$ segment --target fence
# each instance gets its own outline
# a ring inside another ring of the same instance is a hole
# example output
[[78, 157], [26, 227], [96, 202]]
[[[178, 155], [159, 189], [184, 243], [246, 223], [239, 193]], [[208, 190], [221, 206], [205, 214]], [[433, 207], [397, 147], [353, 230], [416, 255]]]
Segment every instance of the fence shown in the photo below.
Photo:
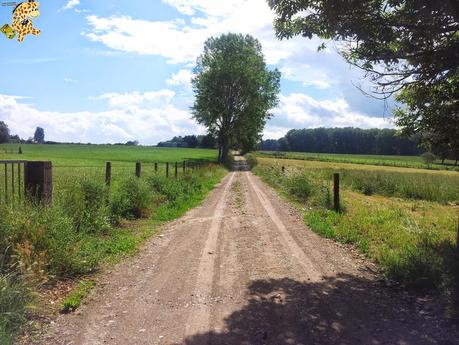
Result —
[[[340, 201], [340, 174], [338, 173], [334, 173], [333, 176], [333, 208], [336, 212], [340, 212], [342, 211]], [[459, 257], [459, 215], [458, 217], [457, 229], [456, 236], [456, 252]], [[285, 166], [281, 167], [282, 174], [286, 174], [286, 170]]]
[[[51, 162], [30, 161], [18, 160], [2, 160], [0, 163], [0, 203], [12, 205], [19, 204], [27, 199], [51, 205], [53, 192], [53, 168]], [[169, 162], [161, 163], [156, 162], [142, 166], [142, 162], [137, 162], [132, 168], [132, 174], [140, 178], [143, 174], [142, 169], [151, 168], [150, 173], [159, 174], [165, 172], [166, 177], [173, 177], [178, 178], [180, 173], [185, 174], [189, 172], [202, 167], [210, 162], [199, 160], [186, 161], [170, 163]], [[113, 167], [111, 162], [106, 162], [105, 171], [105, 183], [110, 186], [112, 179], [112, 169], [118, 169]], [[101, 173], [103, 173], [103, 168], [101, 168]]]
[[18, 203], [24, 200], [25, 194], [25, 172], [27, 168], [27, 161], [17, 160], [0, 160], [0, 203], [13, 204]]

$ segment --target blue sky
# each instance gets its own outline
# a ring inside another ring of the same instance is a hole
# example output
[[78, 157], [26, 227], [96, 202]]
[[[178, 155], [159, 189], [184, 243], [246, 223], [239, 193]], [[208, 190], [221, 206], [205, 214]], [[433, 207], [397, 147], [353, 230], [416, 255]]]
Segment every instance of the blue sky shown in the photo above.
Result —
[[[0, 62], [1, 66], [0, 91], [0, 121], [5, 121], [13, 132], [25, 138], [32, 136], [36, 126], [43, 126], [48, 140], [99, 143], [139, 140], [143, 144], [153, 144], [176, 135], [205, 133], [205, 129], [197, 125], [191, 118], [189, 109], [193, 102], [193, 95], [190, 85], [193, 67], [206, 38], [228, 32], [250, 33], [261, 41], [269, 68], [278, 67], [283, 73], [279, 107], [272, 111], [274, 115], [265, 129], [265, 138], [279, 138], [290, 129], [323, 126], [392, 127], [383, 103], [364, 96], [354, 85], [369, 87], [360, 71], [350, 68], [337, 53], [332, 43], [325, 52], [316, 52], [321, 41], [298, 38], [288, 41], [277, 41], [272, 28], [273, 15], [264, 0], [142, 0], [128, 1], [50, 0], [40, 2], [41, 16], [34, 20], [34, 26], [42, 30], [41, 37], [27, 36], [22, 44], [0, 36]], [[0, 24], [11, 23], [11, 8], [0, 7]]]

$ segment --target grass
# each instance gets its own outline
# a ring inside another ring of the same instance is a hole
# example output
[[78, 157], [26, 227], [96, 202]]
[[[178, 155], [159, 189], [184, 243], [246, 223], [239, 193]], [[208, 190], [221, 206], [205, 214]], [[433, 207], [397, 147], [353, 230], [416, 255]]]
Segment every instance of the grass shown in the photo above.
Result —
[[438, 202], [455, 204], [459, 203], [459, 174], [454, 171], [446, 171], [391, 167], [352, 164], [348, 163], [334, 163], [303, 161], [282, 159], [257, 158], [261, 165], [272, 166], [279, 172], [282, 166], [286, 167], [287, 172], [297, 172], [316, 180], [331, 181], [333, 173], [340, 173], [341, 182], [346, 188], [369, 195], [376, 194], [391, 197], [397, 197], [405, 199], [434, 201]]
[[[152, 147], [137, 147], [106, 145], [38, 145], [0, 144], [0, 160], [14, 160], [51, 161], [53, 166], [53, 185], [54, 191], [65, 191], [72, 187], [76, 176], [82, 177], [103, 183], [105, 179], [105, 165], [108, 160], [112, 163], [112, 181], [118, 181], [135, 174], [135, 163], [139, 160], [142, 164], [142, 176], [154, 176], [154, 163], [158, 163], [159, 174], [166, 175], [166, 163], [170, 162], [170, 175], [174, 175], [174, 163], [179, 162], [179, 174], [181, 174], [183, 161], [189, 162], [198, 161], [215, 162], [217, 158], [217, 151], [206, 149], [160, 148]], [[4, 194], [4, 178], [5, 174], [3, 166], [0, 167], [0, 202]], [[12, 178], [11, 165], [8, 169], [9, 188], [11, 193]], [[18, 187], [17, 174], [17, 167], [14, 185]], [[18, 147], [22, 146], [23, 154], [18, 154]]]
[[[139, 146], [135, 147], [131, 146], [97, 145], [74, 145], [70, 144], [54, 145], [20, 144], [0, 144], [0, 160], [12, 159], [29, 160], [51, 160], [54, 167], [104, 167], [106, 161], [111, 161], [114, 167], [121, 166], [139, 161], [145, 163], [164, 162], [182, 162], [183, 160], [198, 159], [210, 161], [216, 161], [217, 157], [217, 150], [203, 149], [165, 148], [147, 147]], [[22, 155], [18, 154], [19, 145], [23, 151]]]
[[399, 167], [425, 169], [444, 170], [459, 170], [459, 167], [454, 166], [455, 161], [446, 160], [444, 165], [438, 160], [430, 165], [424, 163], [420, 156], [397, 156], [375, 155], [363, 155], [341, 154], [310, 153], [294, 152], [274, 152], [264, 151], [257, 154], [260, 157], [264, 157], [290, 159], [312, 161], [330, 162], [339, 163], [347, 163], [369, 165]]
[[[258, 160], [258, 165], [254, 170], [262, 179], [304, 210], [304, 205], [308, 206], [304, 212], [305, 223], [314, 231], [322, 236], [346, 243], [352, 243], [370, 258], [379, 264], [387, 276], [409, 287], [439, 293], [451, 307], [454, 303], [459, 281], [459, 255], [455, 247], [456, 239], [458, 207], [450, 200], [459, 200], [457, 187], [459, 183], [457, 173], [408, 169], [394, 169], [380, 166], [378, 171], [370, 166], [365, 170], [366, 166], [353, 167], [348, 164], [338, 164], [343, 177], [341, 196], [343, 212], [337, 213], [331, 210], [331, 174], [335, 169], [337, 163], [323, 163], [319, 166], [311, 166], [311, 162], [303, 162], [262, 158]], [[410, 191], [417, 189], [423, 192], [414, 195]], [[280, 166], [287, 167], [284, 175], [281, 171]], [[367, 188], [372, 188], [372, 193], [368, 192]]]
[[[104, 159], [127, 159], [132, 163], [140, 157], [135, 153], [137, 148], [87, 146], [72, 145], [66, 154], [60, 146], [40, 146], [45, 150], [56, 149], [50, 155], [57, 162], [53, 172], [54, 182], [53, 204], [49, 207], [27, 203], [17, 207], [0, 203], [0, 283], [6, 281], [11, 298], [0, 298], [0, 342], [7, 344], [25, 319], [27, 307], [27, 294], [13, 307], [11, 301], [20, 286], [17, 282], [23, 282], [25, 289], [51, 285], [58, 279], [79, 279], [95, 273], [103, 264], [117, 262], [127, 255], [136, 253], [144, 241], [157, 233], [164, 222], [177, 218], [191, 208], [197, 206], [226, 173], [222, 167], [208, 163], [199, 168], [184, 172], [180, 169], [177, 178], [173, 178], [173, 168], [169, 178], [165, 177], [164, 167], [155, 173], [152, 165], [143, 171], [141, 178], [134, 177], [135, 164], [126, 168], [114, 166], [112, 183], [108, 188], [103, 181], [104, 167], [86, 167], [89, 161], [103, 162], [86, 150], [87, 158], [77, 161], [82, 149], [94, 148], [104, 153]], [[153, 161], [171, 158], [212, 159], [213, 150], [187, 150], [138, 148]], [[79, 285], [66, 301], [63, 309], [74, 310], [88, 292], [87, 285]], [[46, 159], [38, 144], [29, 148], [41, 153], [32, 156], [36, 159]], [[75, 168], [63, 167], [70, 160], [74, 160]], [[8, 321], [13, 312], [19, 316], [12, 322]], [[26, 153], [22, 159], [31, 159]], [[19, 277], [16, 281], [10, 277]], [[26, 146], [24, 152], [30, 149]]]
[[79, 308], [83, 300], [90, 292], [93, 288], [95, 284], [93, 281], [87, 280], [83, 280], [78, 283], [76, 288], [65, 298], [61, 305], [61, 312], [66, 313], [72, 312]]
[[28, 289], [22, 280], [21, 277], [16, 274], [0, 274], [0, 344], [7, 345], [14, 343], [14, 333], [19, 330], [19, 329], [26, 319], [27, 306], [31, 299]]

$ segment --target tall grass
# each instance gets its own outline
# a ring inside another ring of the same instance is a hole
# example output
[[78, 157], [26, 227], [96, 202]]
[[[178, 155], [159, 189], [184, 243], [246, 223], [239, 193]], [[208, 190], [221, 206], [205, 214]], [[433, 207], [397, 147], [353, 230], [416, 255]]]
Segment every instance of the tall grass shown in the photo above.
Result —
[[27, 305], [30, 301], [30, 294], [25, 284], [17, 274], [0, 274], [0, 344], [5, 345], [12, 344], [14, 340], [13, 337], [14, 333], [19, 330], [19, 329], [26, 319]]
[[459, 166], [454, 165], [455, 161], [447, 161], [445, 165], [438, 161], [432, 164], [427, 164], [422, 161], [421, 157], [417, 156], [399, 156], [377, 155], [340, 154], [313, 153], [299, 152], [275, 152], [263, 151], [256, 154], [261, 157], [267, 157], [287, 159], [311, 161], [315, 161], [335, 163], [347, 163], [369, 165], [408, 168], [417, 168], [433, 170], [452, 170], [459, 171]]
[[[459, 204], [459, 175], [434, 174], [418, 172], [407, 172], [380, 170], [348, 169], [316, 168], [295, 166], [291, 167], [287, 166], [287, 175], [298, 176], [302, 175], [305, 179], [325, 182], [332, 181], [334, 173], [340, 173], [341, 182], [344, 187], [367, 195], [371, 195], [375, 194], [390, 197], [396, 197], [404, 199], [432, 201], [442, 203], [455, 203]], [[273, 164], [272, 169], [280, 175], [280, 166]]]

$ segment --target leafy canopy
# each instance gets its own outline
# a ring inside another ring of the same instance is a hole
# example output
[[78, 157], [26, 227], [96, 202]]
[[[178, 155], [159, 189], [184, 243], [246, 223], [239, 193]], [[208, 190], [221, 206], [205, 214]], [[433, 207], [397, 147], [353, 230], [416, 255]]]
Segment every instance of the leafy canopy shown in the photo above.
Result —
[[350, 63], [363, 69], [374, 83], [374, 93], [377, 97], [388, 98], [397, 93], [397, 100], [407, 105], [398, 109], [395, 114], [397, 123], [405, 134], [418, 133], [422, 134], [424, 140], [431, 144], [431, 138], [435, 137], [438, 142], [445, 142], [459, 153], [458, 145], [453, 142], [451, 132], [458, 136], [459, 130], [458, 122], [459, 42], [459, 0], [443, 0], [439, 1], [421, 0], [267, 0], [276, 13], [275, 27], [278, 38], [289, 38], [298, 35], [310, 38], [316, 35], [326, 40], [338, 41], [342, 56]]
[[207, 40], [204, 47], [204, 51], [198, 59], [195, 71], [196, 76], [192, 82], [196, 98], [192, 108], [193, 116], [199, 123], [207, 127], [208, 131], [218, 139], [218, 144], [222, 152], [221, 161], [225, 162], [231, 144], [233, 144], [243, 149], [249, 149], [258, 141], [267, 119], [272, 115], [268, 111], [277, 105], [280, 86], [280, 73], [277, 69], [270, 72], [267, 68], [259, 41], [249, 35], [245, 35], [229, 33], [218, 37], [213, 37]]

